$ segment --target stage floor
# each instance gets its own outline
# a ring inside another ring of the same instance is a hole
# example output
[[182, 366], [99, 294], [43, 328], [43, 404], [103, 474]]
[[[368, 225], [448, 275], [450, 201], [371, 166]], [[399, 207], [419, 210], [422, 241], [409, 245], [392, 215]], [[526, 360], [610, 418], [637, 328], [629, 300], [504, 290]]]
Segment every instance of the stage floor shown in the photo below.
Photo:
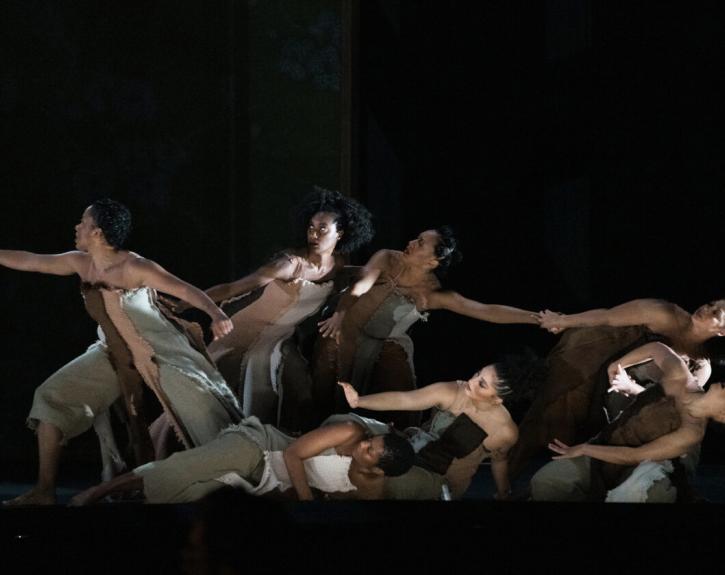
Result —
[[[73, 509], [62, 504], [89, 483], [67, 481], [59, 491], [59, 506], [0, 509], [0, 555], [4, 573], [222, 573], [298, 572], [309, 568], [318, 573], [424, 573], [468, 569], [477, 562], [511, 573], [532, 573], [532, 561], [536, 572], [627, 573], [690, 571], [697, 565], [706, 566], [716, 550], [714, 544], [725, 522], [725, 466], [700, 465], [695, 486], [706, 501], [698, 504], [668, 505], [505, 502], [492, 501], [493, 485], [488, 467], [483, 465], [464, 500], [452, 502], [279, 502], [227, 492], [201, 505], [146, 505], [138, 503], [113, 503]], [[6, 500], [30, 488], [30, 484], [0, 482], [0, 497]], [[199, 523], [203, 521], [209, 545], [199, 545]], [[207, 563], [224, 562], [227, 570], [214, 570]], [[522, 478], [515, 486], [524, 486], [528, 478]]]

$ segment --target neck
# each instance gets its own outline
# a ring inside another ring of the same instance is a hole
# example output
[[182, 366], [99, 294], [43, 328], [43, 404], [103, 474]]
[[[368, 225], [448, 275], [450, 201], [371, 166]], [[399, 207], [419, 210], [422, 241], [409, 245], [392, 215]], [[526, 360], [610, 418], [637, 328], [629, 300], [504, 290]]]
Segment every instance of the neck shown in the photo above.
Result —
[[497, 407], [504, 402], [498, 397], [494, 397], [489, 400], [470, 400], [473, 407], [478, 411], [486, 411]]
[[315, 252], [308, 249], [306, 258], [308, 262], [318, 267], [322, 267], [330, 264], [333, 257], [333, 250], [322, 252]]
[[690, 317], [690, 322], [684, 331], [683, 338], [690, 344], [694, 346], [696, 345], [700, 345], [714, 336], [714, 334], [704, 325], [695, 323]]
[[406, 268], [405, 272], [408, 277], [419, 279], [425, 278], [433, 272], [429, 267], [422, 263], [417, 259], [407, 254], [403, 253], [403, 262]]
[[89, 248], [88, 252], [92, 259], [95, 268], [100, 271], [104, 271], [109, 267], [113, 265], [117, 262], [120, 251], [113, 248], [113, 247], [106, 245], [100, 245]]
[[708, 418], [706, 402], [706, 397], [704, 393], [700, 392], [701, 393], [687, 393], [679, 400], [685, 409], [690, 416], [701, 419]]

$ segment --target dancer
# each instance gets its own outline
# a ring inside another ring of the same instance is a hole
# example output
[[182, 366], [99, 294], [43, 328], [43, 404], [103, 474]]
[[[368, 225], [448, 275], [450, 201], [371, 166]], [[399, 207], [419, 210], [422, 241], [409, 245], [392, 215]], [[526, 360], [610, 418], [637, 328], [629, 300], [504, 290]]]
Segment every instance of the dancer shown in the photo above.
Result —
[[[38, 432], [39, 472], [36, 486], [7, 504], [53, 504], [61, 446], [88, 429], [122, 395], [127, 409], [131, 439], [138, 463], [152, 460], [153, 454], [141, 397], [144, 382], [154, 392], [179, 439], [187, 447], [200, 445], [216, 437], [220, 430], [241, 418], [235, 398], [205, 353], [199, 329], [195, 336], [193, 326], [182, 322], [169, 313], [157, 299], [156, 290], [181, 298], [204, 310], [212, 319], [211, 329], [215, 337], [222, 337], [233, 329], [230, 320], [203, 292], [175, 277], [154, 262], [122, 248], [131, 226], [131, 215], [126, 207], [112, 200], [104, 199], [95, 202], [85, 210], [75, 233], [76, 251], [53, 255], [40, 255], [22, 251], [0, 250], [0, 264], [13, 269], [60, 275], [78, 274], [87, 311], [98, 323], [100, 339], [82, 355], [63, 367], [37, 388], [27, 423]], [[105, 434], [101, 434], [103, 452], [115, 451]]]
[[514, 476], [522, 471], [533, 456], [544, 449], [553, 436], [567, 443], [580, 443], [598, 432], [606, 423], [606, 400], [610, 397], [606, 392], [610, 379], [607, 375], [607, 367], [629, 351], [648, 342], [659, 340], [670, 344], [676, 352], [686, 357], [689, 368], [703, 386], [710, 376], [711, 368], [706, 356], [705, 342], [725, 332], [725, 301], [721, 300], [702, 306], [692, 315], [676, 305], [662, 300], [644, 299], [632, 301], [610, 309], [593, 310], [569, 316], [546, 311], [542, 312], [542, 326], [555, 333], [567, 329], [548, 357], [548, 376], [540, 382], [533, 402], [520, 424], [520, 440], [511, 453], [511, 471]]
[[482, 460], [490, 458], [497, 499], [507, 499], [511, 491], [507, 466], [507, 451], [517, 442], [517, 428], [503, 402], [502, 396], [511, 391], [505, 381], [516, 378], [527, 367], [510, 361], [485, 366], [466, 381], [440, 382], [407, 392], [386, 392], [361, 396], [350, 383], [339, 382], [351, 408], [363, 408], [374, 411], [422, 411], [435, 407], [436, 413], [422, 429], [410, 427], [406, 431], [417, 453], [416, 465], [444, 476], [454, 498], [459, 498], [465, 493]]
[[340, 194], [318, 188], [304, 199], [296, 212], [296, 227], [306, 231], [307, 245], [302, 248], [292, 249], [249, 275], [233, 282], [210, 287], [206, 293], [214, 302], [221, 302], [230, 313], [235, 328], [232, 333], [211, 343], [208, 351], [239, 399], [245, 416], [256, 415], [264, 422], [275, 423], [295, 432], [314, 426], [305, 417], [312, 410], [308, 367], [291, 338], [297, 325], [318, 311], [333, 291], [333, 282], [345, 264], [347, 255], [369, 241], [374, 236], [370, 213], [359, 203]]
[[[373, 255], [350, 290], [343, 295], [333, 315], [320, 323], [321, 340], [316, 351], [314, 379], [316, 401], [327, 405], [326, 410], [344, 411], [344, 401], [335, 393], [337, 379], [351, 383], [360, 395], [388, 391], [409, 391], [415, 389], [412, 341], [406, 332], [417, 321], [425, 317], [425, 312], [437, 309], [446, 309], [458, 314], [493, 323], [519, 323], [538, 324], [538, 314], [513, 307], [480, 303], [466, 298], [456, 292], [442, 290], [440, 281], [450, 266], [461, 259], [452, 230], [448, 226], [433, 230], [426, 230], [408, 244], [405, 251], [382, 250]], [[402, 428], [419, 423], [418, 412], [398, 412], [384, 415], [384, 419]]]
[[692, 315], [674, 303], [655, 299], [638, 299], [607, 309], [597, 309], [570, 315], [558, 313], [547, 310], [541, 312], [541, 327], [556, 334], [568, 328], [581, 327], [610, 326], [615, 327], [645, 325], [651, 332], [664, 336], [676, 352], [694, 359], [703, 358], [707, 356], [704, 344], [713, 337], [721, 337], [725, 332], [725, 300], [717, 300], [701, 305]]
[[[687, 486], [677, 485], [676, 474], [684, 456], [690, 459], [704, 437], [707, 420], [725, 421], [725, 390], [721, 384], [714, 382], [704, 394], [682, 359], [669, 346], [656, 342], [633, 351], [629, 359], [640, 360], [648, 357], [660, 371], [659, 384], [646, 389], [638, 388], [620, 372], [616, 383], [637, 396], [634, 403], [589, 442], [571, 446], [554, 437], [548, 447], [556, 453], [555, 460], [538, 471], [531, 480], [532, 498], [536, 500], [575, 501], [596, 500], [670, 502], [687, 494]], [[680, 479], [685, 475], [679, 470]]]
[[255, 417], [249, 417], [238, 425], [226, 430], [215, 440], [201, 447], [174, 454], [166, 460], [148, 463], [112, 480], [86, 490], [72, 499], [71, 505], [85, 505], [111, 494], [127, 491], [142, 490], [148, 503], [178, 503], [198, 500], [226, 485], [233, 485], [255, 495], [293, 490], [300, 501], [314, 500], [313, 488], [324, 493], [341, 493], [350, 498], [363, 499], [382, 499], [384, 476], [400, 476], [411, 467], [414, 455], [410, 444], [403, 438], [394, 434], [368, 436], [363, 426], [353, 422], [331, 424], [312, 431], [294, 440], [268, 424], [263, 424]]

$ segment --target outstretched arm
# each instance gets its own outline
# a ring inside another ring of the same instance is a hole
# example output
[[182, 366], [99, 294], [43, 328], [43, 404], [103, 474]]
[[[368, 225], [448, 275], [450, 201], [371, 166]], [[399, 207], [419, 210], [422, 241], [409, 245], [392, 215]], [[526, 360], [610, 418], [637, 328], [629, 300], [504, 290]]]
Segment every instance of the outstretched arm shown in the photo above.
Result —
[[464, 297], [456, 292], [448, 291], [438, 291], [428, 295], [428, 309], [446, 309], [458, 314], [493, 323], [506, 324], [518, 323], [539, 324], [539, 313], [503, 305], [481, 303]]
[[675, 458], [685, 454], [692, 447], [701, 441], [703, 436], [703, 431], [689, 427], [680, 427], [679, 429], [638, 447], [615, 446], [582, 444], [571, 447], [556, 439], [548, 445], [549, 449], [559, 454], [552, 459], [574, 458], [581, 456], [586, 456], [610, 463], [622, 465], [635, 465], [647, 460], [656, 461]]
[[336, 447], [357, 440], [363, 439], [365, 432], [361, 426], [352, 422], [328, 425], [304, 434], [289, 445], [283, 452], [283, 456], [291, 481], [300, 501], [308, 501], [314, 499], [311, 489], [308, 482], [304, 466], [304, 460], [315, 456], [332, 447]]
[[43, 273], [48, 274], [66, 276], [79, 272], [81, 262], [85, 256], [81, 251], [74, 251], [58, 254], [37, 254], [25, 251], [11, 250], [0, 250], [0, 265], [16, 270]]
[[638, 299], [607, 309], [597, 309], [575, 314], [559, 314], [547, 310], [542, 313], [541, 327], [555, 333], [571, 327], [618, 326], [647, 325], [653, 332], [661, 332], [664, 325], [666, 330], [670, 320], [670, 314], [668, 310], [668, 305], [660, 300], [650, 299]]
[[378, 279], [383, 271], [387, 269], [389, 256], [387, 250], [382, 250], [375, 253], [361, 270], [359, 278], [343, 295], [340, 299], [335, 311], [331, 317], [318, 323], [319, 331], [323, 337], [328, 337], [336, 339], [339, 337], [341, 327], [347, 310], [355, 304], [359, 297], [368, 292]]
[[223, 311], [215, 305], [213, 301], [201, 290], [176, 277], [154, 262], [144, 258], [139, 258], [130, 265], [130, 274], [133, 282], [138, 285], [150, 287], [188, 302], [208, 314], [212, 320], [211, 329], [215, 338], [219, 338], [231, 332], [233, 328], [232, 323]]
[[286, 280], [291, 279], [295, 265], [289, 258], [283, 257], [261, 267], [254, 272], [236, 281], [217, 285], [205, 290], [206, 293], [213, 302], [218, 303], [243, 294], [248, 293], [266, 285], [277, 279]]
[[422, 411], [434, 407], [445, 409], [449, 407], [456, 398], [456, 383], [436, 383], [416, 390], [405, 392], [385, 392], [363, 396], [359, 396], [351, 384], [344, 382], [337, 382], [343, 389], [349, 405], [353, 408], [359, 407], [376, 411]]

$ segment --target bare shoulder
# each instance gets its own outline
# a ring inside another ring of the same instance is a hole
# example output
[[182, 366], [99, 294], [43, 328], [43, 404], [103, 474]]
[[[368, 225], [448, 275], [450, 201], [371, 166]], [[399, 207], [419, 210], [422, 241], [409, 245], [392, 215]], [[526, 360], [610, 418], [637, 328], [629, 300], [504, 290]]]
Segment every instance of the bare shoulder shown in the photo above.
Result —
[[367, 265], [373, 267], [377, 267], [386, 270], [397, 264], [402, 262], [403, 253], [398, 251], [386, 249], [382, 249], [374, 253], [371, 257]]
[[59, 257], [68, 262], [68, 263], [74, 271], [82, 277], [84, 271], [91, 262], [91, 256], [85, 252], [77, 250], [70, 251], [58, 254]]
[[365, 437], [366, 435], [366, 431], [364, 427], [358, 423], [353, 421], [345, 421], [324, 426], [321, 429], [332, 435], [333, 434], [338, 435], [342, 441], [356, 441]]
[[460, 383], [456, 381], [450, 382], [439, 382], [431, 384], [423, 388], [433, 395], [435, 395], [438, 400], [439, 405], [445, 408], [453, 403], [460, 389]]
[[506, 451], [515, 445], [518, 440], [518, 428], [506, 410], [506, 415], [497, 420], [495, 428], [487, 431], [489, 435], [485, 443], [488, 448], [497, 450]]
[[666, 300], [650, 298], [645, 298], [641, 299], [635, 300], [629, 303], [636, 306], [642, 311], [650, 314], [654, 314], [661, 318], [671, 318], [673, 319], [683, 314], [688, 314], [682, 308], [675, 304]]

